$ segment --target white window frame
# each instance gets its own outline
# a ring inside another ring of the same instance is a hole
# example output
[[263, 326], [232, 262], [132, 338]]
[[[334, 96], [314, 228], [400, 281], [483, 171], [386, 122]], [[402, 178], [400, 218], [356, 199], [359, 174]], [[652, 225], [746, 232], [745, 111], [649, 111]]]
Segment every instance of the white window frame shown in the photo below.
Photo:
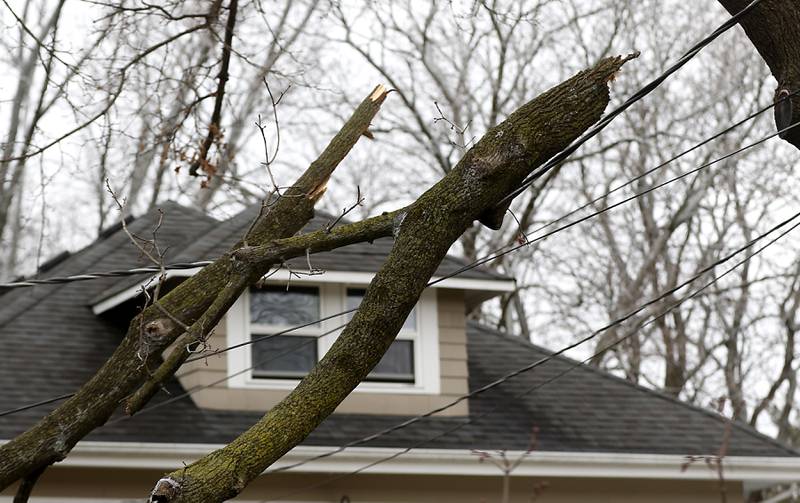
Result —
[[[248, 289], [246, 295], [247, 301], [244, 305], [244, 321], [246, 328], [246, 334], [250, 336], [264, 336], [280, 332], [291, 329], [294, 325], [279, 325], [257, 324], [251, 323], [249, 305], [249, 300], [250, 290]], [[312, 316], [312, 320], [323, 317], [325, 312], [330, 309], [325, 305], [332, 300], [327, 291], [327, 285], [307, 284], [297, 285], [302, 288], [311, 288], [316, 289], [319, 293], [319, 312]], [[307, 336], [316, 337], [332, 328], [328, 322], [324, 321], [316, 325], [312, 325], [297, 329], [282, 335], [283, 336]], [[322, 349], [324, 347], [321, 343], [323, 338], [318, 338], [316, 342], [316, 348], [317, 360], [323, 354]], [[252, 351], [249, 350], [250, 346], [246, 346], [248, 347], [247, 353], [250, 353], [251, 361], [245, 368], [252, 366]], [[286, 287], [278, 283], [266, 283], [270, 286]], [[277, 377], [273, 380], [281, 380], [292, 379], [291, 377], [283, 378]], [[253, 379], [263, 380], [268, 378], [253, 376]]]
[[[425, 289], [416, 306], [416, 332], [402, 329], [396, 338], [414, 341], [414, 369], [415, 379], [414, 383], [389, 382], [363, 382], [356, 387], [355, 392], [364, 393], [431, 394], [440, 394], [440, 365], [436, 289]], [[249, 389], [291, 390], [299, 383], [300, 379], [254, 377], [252, 367], [252, 351], [246, 346], [240, 349], [227, 352], [228, 387], [232, 388]], [[226, 336], [228, 346], [249, 342], [252, 331], [249, 312], [249, 290], [233, 304], [226, 317]], [[317, 283], [303, 282], [303, 286], [319, 288], [321, 319], [345, 311], [347, 303], [346, 293], [348, 288], [366, 288], [365, 283]], [[285, 335], [317, 335], [331, 330], [347, 321], [346, 314], [321, 321], [320, 327], [310, 327], [291, 332]], [[336, 331], [317, 340], [317, 357], [321, 359], [342, 331]], [[269, 333], [280, 331], [281, 327], [270, 327]]]

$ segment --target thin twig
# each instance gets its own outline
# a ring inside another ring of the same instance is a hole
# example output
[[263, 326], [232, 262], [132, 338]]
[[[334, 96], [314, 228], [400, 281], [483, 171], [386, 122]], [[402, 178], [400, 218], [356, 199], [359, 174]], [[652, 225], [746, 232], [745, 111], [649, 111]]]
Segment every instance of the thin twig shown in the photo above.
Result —
[[360, 190], [360, 186], [357, 185], [357, 195], [355, 203], [352, 206], [343, 208], [342, 213], [334, 220], [328, 223], [325, 227], [325, 232], [329, 234], [332, 230], [343, 218], [357, 207], [362, 206], [365, 200], [365, 197], [363, 197]]

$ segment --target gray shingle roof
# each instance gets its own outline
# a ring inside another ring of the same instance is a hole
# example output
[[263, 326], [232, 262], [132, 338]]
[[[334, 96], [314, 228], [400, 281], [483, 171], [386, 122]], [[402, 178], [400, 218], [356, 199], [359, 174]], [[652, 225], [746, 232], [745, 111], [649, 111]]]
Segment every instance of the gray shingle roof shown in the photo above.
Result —
[[[416, 445], [433, 448], [527, 449], [532, 427], [538, 427], [538, 450], [673, 454], [710, 454], [718, 451], [726, 423], [712, 413], [685, 404], [591, 368], [580, 367], [535, 392], [524, 395], [520, 393], [573, 365], [569, 359], [558, 358], [469, 401], [471, 423], [429, 444], [425, 440], [464, 422], [464, 418], [431, 418], [377, 440], [369, 445], [390, 447]], [[30, 288], [5, 294], [0, 311], [0, 412], [76, 390], [102, 364], [124, 332], [124, 324], [93, 315], [88, 302], [116, 284], [113, 279]], [[253, 412], [200, 410], [189, 400], [182, 400], [153, 412], [104, 426], [90, 435], [91, 440], [150, 442], [224, 443], [230, 440], [261, 417]], [[472, 390], [549, 353], [545, 350], [478, 325], [468, 325], [469, 386]], [[163, 244], [171, 246], [172, 260], [185, 260], [189, 251], [207, 257], [217, 240], [236, 239], [240, 235], [195, 211], [169, 203], [162, 232]], [[117, 232], [66, 258], [50, 271], [53, 276], [125, 267], [142, 263], [122, 232]], [[306, 445], [336, 446], [404, 420], [397, 416], [336, 414], [327, 419], [306, 441]], [[741, 456], [794, 456], [798, 453], [743, 425], [735, 424], [728, 453]], [[0, 418], [0, 438], [12, 438], [57, 406], [53, 404]], [[152, 214], [131, 222], [133, 232], [146, 232], [155, 220]], [[177, 381], [170, 384], [174, 394], [182, 391]]]
[[[241, 239], [258, 213], [260, 204], [248, 208], [193, 240], [172, 262], [188, 262], [200, 260], [210, 260], [220, 256], [229, 250], [231, 246]], [[393, 244], [393, 238], [382, 238], [370, 243], [358, 243], [329, 252], [314, 254], [311, 260], [313, 267], [326, 271], [367, 272], [377, 272], [381, 267]], [[505, 280], [510, 279], [484, 268], [474, 268], [458, 274], [460, 278], [492, 280]], [[93, 299], [95, 303], [140, 283], [141, 279], [132, 278], [119, 281]], [[456, 272], [468, 262], [453, 256], [447, 256], [437, 269], [436, 276], [442, 276]], [[322, 228], [335, 219], [329, 215], [319, 211], [301, 232], [310, 232]], [[308, 269], [305, 257], [303, 257], [287, 261], [292, 268], [299, 271]]]

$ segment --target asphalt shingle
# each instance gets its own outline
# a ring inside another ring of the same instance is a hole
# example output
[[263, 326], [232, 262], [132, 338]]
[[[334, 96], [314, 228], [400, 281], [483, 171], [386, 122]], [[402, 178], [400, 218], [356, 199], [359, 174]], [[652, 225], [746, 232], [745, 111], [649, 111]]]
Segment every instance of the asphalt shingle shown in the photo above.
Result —
[[[387, 447], [415, 446], [456, 449], [527, 449], [533, 427], [538, 428], [537, 449], [545, 451], [580, 451], [667, 454], [712, 454], [718, 452], [727, 423], [714, 413], [693, 407], [589, 367], [578, 367], [532, 393], [524, 392], [573, 367], [573, 361], [557, 356], [553, 360], [469, 401], [469, 419], [433, 417], [374, 441], [368, 445]], [[114, 350], [126, 324], [93, 315], [90, 300], [119, 287], [119, 280], [101, 280], [31, 288], [5, 293], [0, 311], [0, 412], [73, 391], [86, 381]], [[231, 440], [261, 416], [254, 412], [201, 410], [190, 400], [182, 400], [168, 406], [102, 427], [87, 437], [92, 440], [151, 442], [223, 443]], [[201, 260], [219, 253], [239, 237], [252, 218], [244, 213], [224, 225], [195, 211], [171, 203], [164, 206], [166, 216], [161, 232], [163, 246], [170, 246], [168, 261]], [[469, 389], [476, 389], [517, 368], [550, 354], [546, 350], [478, 325], [468, 325]], [[115, 232], [56, 264], [48, 275], [62, 275], [135, 266], [144, 263], [122, 232]], [[330, 417], [305, 441], [307, 445], [337, 446], [407, 419], [399, 416], [336, 414]], [[315, 256], [315, 266], [334, 270], [373, 270], [383, 259], [391, 241]], [[738, 422], [733, 427], [728, 454], [743, 456], [797, 456], [796, 452]], [[52, 404], [0, 418], [0, 440], [19, 434], [57, 405]], [[144, 233], [151, 228], [157, 216], [153, 212], [130, 223], [132, 231]], [[457, 259], [449, 260], [440, 271], [461, 266]], [[177, 382], [170, 383], [174, 395], [183, 391]], [[312, 225], [323, 225], [328, 220], [319, 216]], [[478, 270], [475, 277], [497, 278]]]

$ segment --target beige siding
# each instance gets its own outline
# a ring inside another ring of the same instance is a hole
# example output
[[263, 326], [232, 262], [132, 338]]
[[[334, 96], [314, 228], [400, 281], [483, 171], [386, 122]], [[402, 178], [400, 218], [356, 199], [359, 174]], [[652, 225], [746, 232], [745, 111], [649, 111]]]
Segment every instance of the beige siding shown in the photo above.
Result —
[[[468, 392], [468, 381], [464, 302], [463, 291], [437, 289], [437, 309], [440, 361], [440, 395], [417, 394], [354, 392], [336, 410], [341, 413], [410, 415], [422, 413], [449, 403], [455, 398]], [[215, 409], [254, 410], [264, 411], [273, 406], [288, 393], [284, 390], [238, 389], [230, 388], [225, 380], [227, 369], [225, 355], [220, 355], [183, 366], [178, 376], [185, 389], [217, 383], [209, 388], [192, 395], [192, 399], [201, 407]], [[211, 349], [227, 347], [224, 322], [214, 332], [208, 342]], [[468, 412], [468, 401], [464, 401], [443, 412], [442, 416], [465, 416]], [[381, 403], [380, 409], [376, 409], [375, 403]]]
[[[316, 503], [341, 501], [346, 494], [352, 503], [499, 503], [501, 494], [501, 479], [497, 477], [382, 475], [358, 475], [338, 479], [312, 490], [302, 490], [330, 480], [326, 474], [281, 474], [262, 477], [249, 486], [236, 501], [274, 501]], [[524, 477], [514, 477], [511, 482], [511, 503], [531, 503], [533, 487], [544, 485], [544, 489], [536, 503], [672, 503], [717, 503], [721, 501], [717, 481], [557, 478], [536, 479]], [[35, 488], [31, 503], [37, 503], [38, 497], [49, 503], [56, 501], [84, 501], [83, 498], [95, 498], [107, 501], [143, 501], [156, 480], [162, 476], [162, 472], [153, 470], [135, 470], [68, 468], [57, 466], [46, 471]], [[743, 503], [741, 482], [729, 482], [727, 486], [727, 502], [732, 503]], [[13, 488], [9, 488], [0, 499], [3, 503], [10, 502]]]

